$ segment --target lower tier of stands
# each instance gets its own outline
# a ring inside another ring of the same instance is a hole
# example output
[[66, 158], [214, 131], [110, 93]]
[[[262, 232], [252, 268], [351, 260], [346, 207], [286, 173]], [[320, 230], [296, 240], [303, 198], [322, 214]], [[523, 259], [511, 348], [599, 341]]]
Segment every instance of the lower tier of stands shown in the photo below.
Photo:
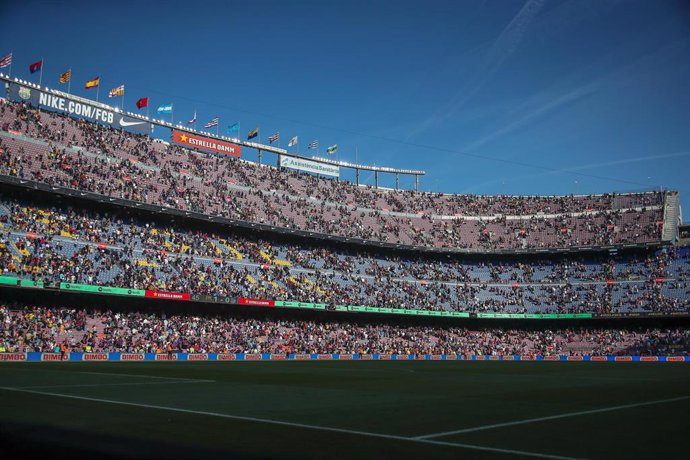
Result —
[[0, 352], [48, 352], [64, 350], [90, 352], [164, 353], [168, 350], [196, 353], [321, 353], [372, 354], [521, 355], [549, 356], [558, 355], [687, 355], [690, 351], [690, 329], [685, 327], [637, 329], [595, 329], [563, 328], [556, 330], [527, 331], [495, 328], [478, 330], [456, 327], [409, 326], [385, 324], [365, 324], [349, 322], [321, 322], [310, 320], [283, 320], [235, 318], [227, 315], [205, 316], [178, 314], [167, 315], [139, 312], [119, 312], [35, 306], [2, 305], [0, 309]]

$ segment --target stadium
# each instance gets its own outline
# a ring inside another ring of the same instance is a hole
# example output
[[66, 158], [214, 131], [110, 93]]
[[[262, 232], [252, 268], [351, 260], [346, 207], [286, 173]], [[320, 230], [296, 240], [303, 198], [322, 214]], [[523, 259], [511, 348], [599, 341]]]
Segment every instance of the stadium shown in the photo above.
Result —
[[[197, 127], [197, 108], [191, 120], [175, 118], [172, 99], [144, 95], [125, 100], [125, 85], [111, 87], [98, 77], [78, 79], [65, 61], [49, 82], [45, 62], [8, 50], [0, 62], [0, 383], [0, 452], [4, 457], [101, 458], [685, 458], [690, 392], [690, 231], [682, 216], [683, 183], [675, 187], [632, 187], [563, 194], [448, 193], [422, 185], [433, 175], [424, 168], [384, 166], [345, 156], [343, 145], [330, 141], [321, 156], [316, 139], [300, 151], [296, 134], [281, 148], [279, 131], [234, 123], [221, 130], [220, 115]], [[527, 1], [504, 32], [511, 38], [544, 13], [542, 2]], [[415, 164], [434, 165], [431, 155]]]

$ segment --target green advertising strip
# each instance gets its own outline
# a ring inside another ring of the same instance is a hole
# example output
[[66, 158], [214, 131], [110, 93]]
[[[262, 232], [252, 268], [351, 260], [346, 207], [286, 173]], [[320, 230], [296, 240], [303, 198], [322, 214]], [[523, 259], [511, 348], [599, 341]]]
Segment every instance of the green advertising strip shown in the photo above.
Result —
[[101, 286], [88, 285], [82, 284], [60, 283], [60, 290], [67, 290], [96, 293], [135, 296], [144, 297], [146, 291], [142, 290]]
[[587, 318], [591, 318], [593, 317], [592, 313], [566, 314], [516, 314], [494, 313], [477, 313], [477, 318], [495, 318], [518, 319], [566, 319]]
[[297, 302], [283, 301], [275, 301], [274, 303], [275, 307], [299, 308], [311, 308], [310, 304]]
[[43, 288], [43, 282], [41, 281], [24, 280], [13, 277], [4, 276], [0, 276], [0, 285], [6, 285], [26, 287]]
[[317, 304], [302, 302], [280, 301], [275, 301], [274, 304], [277, 307], [298, 308], [307, 309], [311, 309], [326, 310], [326, 304]]
[[469, 318], [470, 316], [471, 315], [467, 312], [445, 312], [447, 317], [448, 316], [458, 317]]
[[43, 288], [45, 284], [41, 281], [24, 280], [20, 280], [20, 286], [25, 287], [39, 288]]
[[13, 285], [17, 286], [18, 278], [4, 276], [0, 276], [0, 284], [7, 285]]
[[[465, 312], [407, 309], [402, 309], [367, 306], [352, 306], [338, 305], [334, 307], [335, 311], [345, 311], [361, 313], [379, 313], [424, 316], [470, 318], [470, 312]], [[589, 318], [593, 317], [592, 313], [564, 314], [539, 314], [495, 313], [477, 313], [477, 318], [514, 319], [566, 319]], [[275, 306], [280, 307], [310, 309], [317, 309], [322, 310], [326, 309], [326, 304], [315, 304], [302, 302], [282, 301], [275, 301]]]

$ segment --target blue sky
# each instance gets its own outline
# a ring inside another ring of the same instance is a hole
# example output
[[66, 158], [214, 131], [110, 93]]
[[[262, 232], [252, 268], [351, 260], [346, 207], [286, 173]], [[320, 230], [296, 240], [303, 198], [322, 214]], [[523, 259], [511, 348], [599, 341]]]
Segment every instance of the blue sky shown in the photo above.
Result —
[[[370, 164], [427, 170], [420, 183], [423, 190], [485, 194], [562, 194], [670, 188], [690, 197], [690, 7], [686, 1], [531, 0], [487, 1], [369, 1], [105, 2], [8, 0], [0, 4], [0, 54], [14, 51], [13, 76], [38, 81], [38, 74], [29, 76], [28, 64], [44, 58], [43, 84], [56, 88], [59, 72], [73, 68], [73, 93], [94, 98], [95, 92], [83, 90], [83, 81], [101, 75], [101, 101], [111, 87], [126, 84], [125, 109], [133, 111], [136, 98], [149, 96], [153, 107], [172, 101], [176, 119], [190, 119], [196, 108], [200, 123], [220, 115], [222, 128], [240, 120], [243, 134], [259, 125], [263, 139], [279, 130], [283, 147], [291, 136], [299, 135], [301, 153], [311, 140], [318, 139], [322, 148], [338, 143], [340, 159]], [[382, 185], [394, 185], [393, 177], [381, 178]], [[402, 179], [402, 185], [409, 188], [413, 181]], [[245, 148], [247, 159], [255, 156]]]

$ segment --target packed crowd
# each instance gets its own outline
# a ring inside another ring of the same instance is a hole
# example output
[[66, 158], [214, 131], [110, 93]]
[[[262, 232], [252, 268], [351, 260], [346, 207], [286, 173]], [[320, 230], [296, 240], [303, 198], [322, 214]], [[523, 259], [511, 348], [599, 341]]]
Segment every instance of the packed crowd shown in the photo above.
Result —
[[136, 312], [89, 311], [76, 309], [29, 306], [17, 307], [0, 306], [0, 344], [4, 351], [53, 351], [63, 343], [71, 351], [165, 352], [169, 349], [193, 353], [350, 353], [498, 355], [687, 355], [690, 351], [690, 330], [686, 328], [630, 330], [622, 329], [569, 329], [533, 331], [502, 329], [471, 330], [459, 327], [437, 327], [314, 321], [241, 319], [225, 316], [164, 315]]
[[236, 235], [232, 233], [215, 234], [160, 225], [114, 214], [101, 214], [80, 209], [38, 207], [0, 196], [0, 268], [4, 274], [51, 283], [63, 282], [182, 292], [223, 297], [253, 297], [317, 303], [482, 312], [541, 313], [594, 313], [688, 311], [690, 304], [690, 253], [672, 248], [627, 257], [591, 256], [587, 258], [547, 258], [527, 261], [500, 259], [494, 261], [466, 259], [455, 257], [410, 257], [304, 243], [300, 245]]
[[452, 195], [360, 187], [348, 182], [325, 179], [243, 161], [194, 152], [136, 135], [6, 101], [0, 104], [0, 126], [5, 133], [0, 138], [0, 173], [59, 186], [63, 186], [131, 200], [280, 227], [361, 239], [416, 246], [461, 248], [472, 250], [573, 247], [660, 241], [663, 224], [664, 194], [659, 192], [557, 197], [529, 197]]

